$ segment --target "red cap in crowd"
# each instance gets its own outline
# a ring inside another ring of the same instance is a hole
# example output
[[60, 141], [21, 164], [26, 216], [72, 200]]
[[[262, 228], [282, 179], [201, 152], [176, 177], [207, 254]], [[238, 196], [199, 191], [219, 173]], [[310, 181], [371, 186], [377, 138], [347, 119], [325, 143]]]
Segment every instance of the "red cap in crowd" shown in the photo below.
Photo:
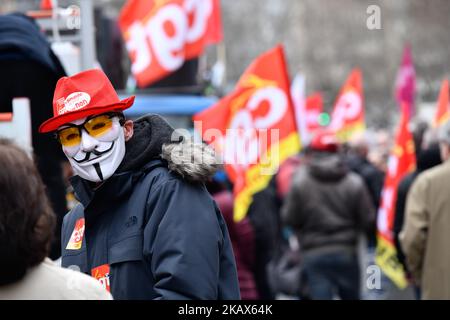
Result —
[[309, 145], [309, 148], [314, 151], [318, 151], [329, 152], [334, 153], [338, 151], [339, 146], [339, 142], [334, 132], [327, 130], [318, 130], [314, 135]]

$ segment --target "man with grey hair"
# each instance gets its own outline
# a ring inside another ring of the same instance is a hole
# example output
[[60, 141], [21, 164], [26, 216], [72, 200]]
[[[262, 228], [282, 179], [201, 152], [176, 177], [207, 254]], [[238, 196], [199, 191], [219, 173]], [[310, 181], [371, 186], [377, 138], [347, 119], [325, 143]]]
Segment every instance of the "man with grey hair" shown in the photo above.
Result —
[[413, 184], [407, 196], [405, 224], [400, 235], [400, 241], [406, 257], [407, 264], [415, 282], [421, 289], [423, 299], [450, 299], [450, 252], [447, 247], [450, 242], [450, 160], [450, 120], [439, 129], [438, 135], [441, 155], [443, 163], [420, 174]]

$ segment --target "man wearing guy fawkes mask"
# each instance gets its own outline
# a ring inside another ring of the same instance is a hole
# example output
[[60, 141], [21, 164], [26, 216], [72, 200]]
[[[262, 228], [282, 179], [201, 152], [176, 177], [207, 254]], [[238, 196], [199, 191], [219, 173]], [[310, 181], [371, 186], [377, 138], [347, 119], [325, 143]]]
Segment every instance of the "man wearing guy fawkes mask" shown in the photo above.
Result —
[[57, 82], [53, 103], [54, 117], [41, 124], [40, 133], [54, 132], [72, 166], [75, 176], [71, 178], [71, 184], [80, 203], [65, 216], [62, 231], [62, 267], [76, 266], [83, 272], [91, 275], [100, 281], [112, 294], [115, 299], [240, 299], [234, 257], [225, 223], [217, 207], [202, 183], [213, 174], [217, 166], [212, 151], [202, 146], [183, 139], [173, 142], [174, 130], [158, 115], [150, 115], [133, 121], [125, 119], [122, 112], [133, 104], [134, 96], [120, 101], [106, 75], [99, 70], [89, 70], [70, 77], [63, 77]]
[[[110, 113], [77, 120], [63, 126], [57, 131], [58, 139], [65, 139], [69, 145], [62, 144], [63, 150], [72, 166], [74, 173], [83, 179], [94, 182], [101, 182], [111, 177], [120, 164], [125, 154], [125, 134], [121, 127], [125, 124], [123, 115], [119, 113]], [[79, 135], [80, 142], [75, 145], [70, 145], [70, 140], [74, 138]], [[127, 123], [128, 126], [133, 123]], [[87, 130], [79, 130], [85, 128]]]

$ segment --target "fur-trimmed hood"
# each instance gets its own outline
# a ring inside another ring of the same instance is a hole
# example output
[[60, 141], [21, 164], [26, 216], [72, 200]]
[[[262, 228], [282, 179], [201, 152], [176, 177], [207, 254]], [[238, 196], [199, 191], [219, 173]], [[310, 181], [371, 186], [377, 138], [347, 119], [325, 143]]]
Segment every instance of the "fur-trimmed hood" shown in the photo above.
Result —
[[189, 182], [205, 182], [210, 179], [219, 168], [220, 166], [213, 149], [201, 143], [195, 143], [192, 140], [182, 136], [175, 130], [159, 115], [151, 114], [142, 117], [134, 121], [134, 132], [133, 136], [126, 144], [126, 153], [124, 159], [118, 169], [117, 173], [128, 171], [138, 170], [154, 159], [161, 159], [167, 162], [169, 170], [175, 172]]

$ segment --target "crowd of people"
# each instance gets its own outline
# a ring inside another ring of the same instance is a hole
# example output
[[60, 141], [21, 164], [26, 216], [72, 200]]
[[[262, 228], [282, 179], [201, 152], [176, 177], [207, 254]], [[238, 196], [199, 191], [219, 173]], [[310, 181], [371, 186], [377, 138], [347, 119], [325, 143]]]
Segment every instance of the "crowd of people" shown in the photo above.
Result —
[[[287, 296], [296, 299], [351, 299], [372, 298], [364, 289], [364, 258], [360, 255], [369, 255], [373, 264], [377, 246], [377, 216], [388, 163], [375, 162], [371, 160], [370, 141], [361, 136], [346, 144], [340, 144], [332, 133], [319, 129], [306, 148], [283, 163], [267, 188], [255, 195], [248, 214], [250, 225], [247, 233], [254, 233], [248, 240], [254, 244], [242, 244], [232, 238], [233, 245], [255, 249], [249, 257], [254, 257], [253, 263], [237, 261], [238, 266], [253, 267], [253, 283], [259, 297], [272, 298]], [[427, 127], [421, 123], [413, 133], [417, 163], [416, 170], [402, 178], [398, 187], [395, 205], [394, 235], [397, 258], [406, 272], [410, 287], [414, 288], [416, 299], [448, 299], [448, 282], [442, 276], [448, 268], [445, 250], [447, 213], [450, 208], [446, 186], [450, 123], [439, 128]], [[365, 238], [363, 251], [360, 250], [361, 236]]]

